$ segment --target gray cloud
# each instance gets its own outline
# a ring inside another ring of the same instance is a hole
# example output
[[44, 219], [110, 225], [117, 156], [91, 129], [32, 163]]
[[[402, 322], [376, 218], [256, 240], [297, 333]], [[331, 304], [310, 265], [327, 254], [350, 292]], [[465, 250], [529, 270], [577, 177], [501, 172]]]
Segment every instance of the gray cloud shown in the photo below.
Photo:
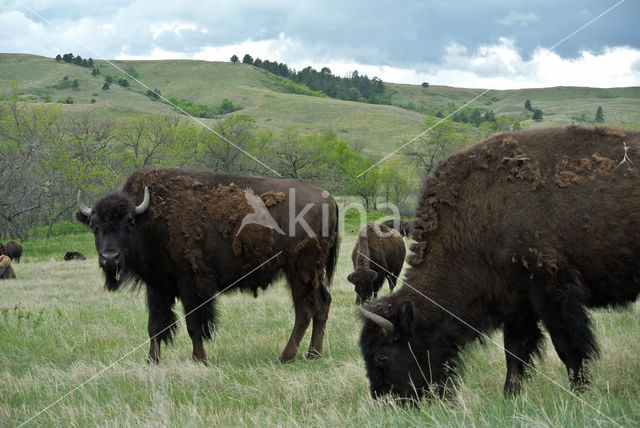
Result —
[[[187, 57], [208, 48], [241, 44], [247, 41], [276, 40], [282, 35], [293, 43], [277, 58], [267, 58], [292, 64], [307, 61], [315, 63], [346, 62], [375, 66], [388, 66], [425, 71], [454, 60], [464, 61], [463, 57], [451, 59], [449, 47], [463, 46], [471, 58], [484, 46], [498, 45], [507, 38], [525, 61], [539, 48], [549, 48], [610, 6], [600, 0], [548, 1], [513, 0], [507, 3], [499, 0], [475, 1], [408, 1], [396, 4], [379, 0], [355, 3], [330, 0], [323, 2], [305, 2], [245, 0], [230, 2], [181, 2], [141, 0], [114, 1], [103, 4], [73, 0], [38, 0], [25, 3], [63, 31], [56, 29], [18, 3], [0, 3], [0, 45], [6, 51], [33, 53], [50, 56], [69, 51], [85, 56], [113, 58], [121, 55], [140, 56], [149, 55], [154, 49], [181, 53]], [[597, 53], [614, 46], [630, 46], [640, 49], [636, 18], [640, 13], [640, 4], [627, 0], [618, 8], [558, 46], [554, 51], [565, 58], [578, 58], [583, 50]], [[504, 64], [484, 64], [475, 68], [475, 72], [492, 74], [504, 69]]]

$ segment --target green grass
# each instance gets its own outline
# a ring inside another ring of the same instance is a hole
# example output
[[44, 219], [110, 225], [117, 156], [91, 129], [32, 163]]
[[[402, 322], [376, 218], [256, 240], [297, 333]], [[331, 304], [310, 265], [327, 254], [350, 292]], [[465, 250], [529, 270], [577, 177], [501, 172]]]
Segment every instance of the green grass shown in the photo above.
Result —
[[[406, 408], [391, 402], [375, 403], [368, 397], [368, 385], [357, 343], [361, 323], [356, 318], [353, 289], [345, 278], [352, 269], [349, 255], [356, 238], [349, 234], [342, 239], [341, 254], [332, 291], [333, 301], [326, 332], [324, 358], [308, 362], [301, 356], [291, 364], [280, 364], [277, 359], [293, 327], [293, 311], [288, 289], [280, 282], [255, 298], [247, 294], [234, 293], [219, 297], [219, 322], [214, 340], [206, 345], [210, 365], [192, 363], [190, 342], [182, 320], [174, 346], [163, 348], [161, 364], [149, 367], [145, 362], [147, 347], [145, 293], [105, 292], [94, 252], [87, 252], [88, 262], [63, 262], [49, 256], [44, 247], [25, 242], [25, 261], [15, 266], [18, 279], [0, 282], [0, 426], [16, 426], [34, 417], [27, 426], [161, 425], [216, 426], [272, 425], [291, 426], [615, 426], [608, 418], [623, 426], [637, 425], [640, 418], [640, 379], [639, 306], [623, 311], [599, 311], [593, 313], [594, 329], [602, 347], [602, 357], [593, 364], [593, 385], [589, 392], [577, 398], [568, 393], [566, 374], [549, 342], [538, 373], [525, 385], [522, 395], [514, 399], [502, 399], [501, 391], [505, 373], [503, 352], [490, 342], [485, 346], [474, 344], [463, 351], [467, 371], [453, 398]], [[61, 246], [66, 237], [50, 239], [50, 246]], [[90, 243], [86, 236], [76, 236], [81, 242]], [[500, 333], [491, 337], [501, 344]], [[309, 331], [302, 343], [308, 347]]]

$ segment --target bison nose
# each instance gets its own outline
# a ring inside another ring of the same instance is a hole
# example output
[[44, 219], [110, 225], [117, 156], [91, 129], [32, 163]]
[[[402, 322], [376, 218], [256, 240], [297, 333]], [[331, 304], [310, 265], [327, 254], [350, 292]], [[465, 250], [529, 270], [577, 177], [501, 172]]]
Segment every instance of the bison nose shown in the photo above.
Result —
[[101, 266], [111, 265], [116, 264], [116, 265], [120, 264], [122, 256], [120, 252], [116, 250], [106, 250], [99, 253], [99, 261]]

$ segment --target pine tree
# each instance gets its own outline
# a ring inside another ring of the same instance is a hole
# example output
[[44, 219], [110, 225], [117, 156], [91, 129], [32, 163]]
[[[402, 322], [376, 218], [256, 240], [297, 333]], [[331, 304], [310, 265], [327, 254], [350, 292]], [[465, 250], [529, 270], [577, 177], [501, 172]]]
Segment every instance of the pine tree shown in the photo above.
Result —
[[595, 117], [595, 121], [599, 123], [603, 123], [604, 121], [604, 117], [603, 110], [601, 106], [598, 106]]
[[542, 121], [543, 117], [543, 112], [539, 109], [537, 108], [533, 110], [533, 114], [532, 119], [537, 122]]

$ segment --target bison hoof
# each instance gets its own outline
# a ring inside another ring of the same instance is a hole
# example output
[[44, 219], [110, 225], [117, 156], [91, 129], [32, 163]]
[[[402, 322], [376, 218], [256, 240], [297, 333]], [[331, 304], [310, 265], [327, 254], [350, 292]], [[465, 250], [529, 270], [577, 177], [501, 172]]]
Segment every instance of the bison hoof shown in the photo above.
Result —
[[159, 363], [159, 359], [160, 358], [149, 355], [148, 355], [146, 360], [148, 365], [158, 365]]
[[321, 358], [322, 356], [320, 352], [314, 349], [310, 349], [305, 357], [310, 360], [315, 360]]
[[279, 359], [280, 362], [282, 363], [286, 363], [293, 362], [295, 359], [295, 355], [288, 355], [282, 354]]

